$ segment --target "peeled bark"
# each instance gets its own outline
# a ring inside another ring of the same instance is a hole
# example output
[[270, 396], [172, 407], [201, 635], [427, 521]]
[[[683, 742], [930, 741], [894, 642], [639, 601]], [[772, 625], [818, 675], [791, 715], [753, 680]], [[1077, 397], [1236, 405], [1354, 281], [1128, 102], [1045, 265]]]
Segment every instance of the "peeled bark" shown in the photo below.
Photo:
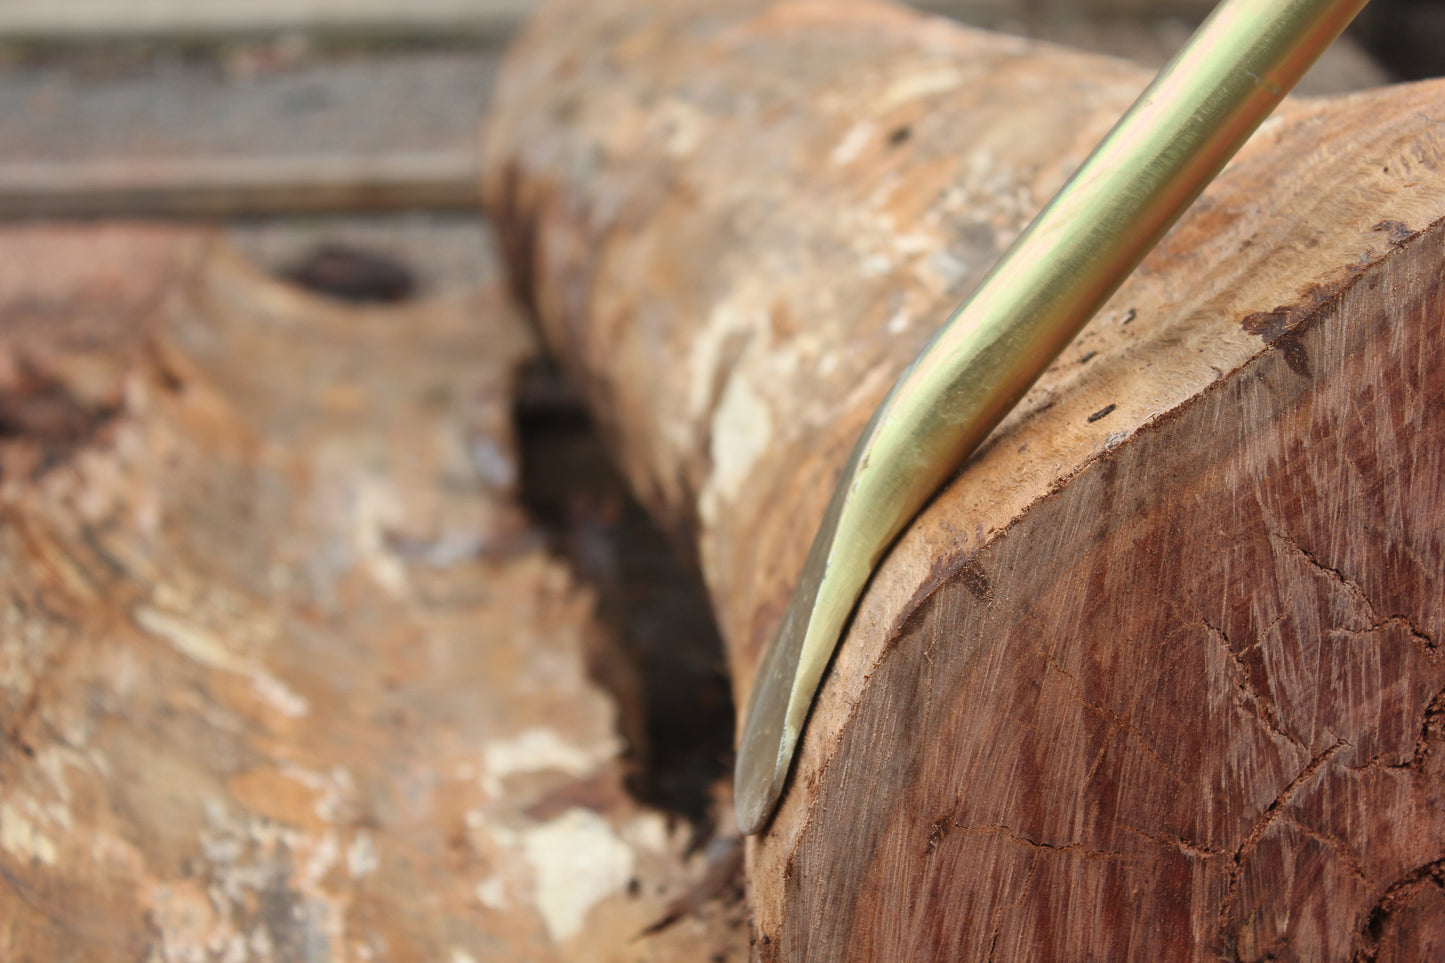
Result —
[[[757, 954], [766, 959], [1102, 958], [1107, 959], [1414, 958], [1445, 942], [1440, 709], [1445, 703], [1445, 547], [1438, 520], [1445, 509], [1445, 364], [1439, 334], [1445, 310], [1445, 84], [1429, 83], [1284, 104], [893, 549], [863, 598], [814, 708], [780, 812], [748, 851]], [[1149, 79], [1130, 64], [977, 32], [873, 2], [577, 2], [548, 5], [510, 52], [485, 142], [484, 195], [549, 344], [587, 395], [636, 491], [697, 555], [726, 638], [735, 693], [744, 702], [834, 481], [861, 424], [924, 341]]]
[[602, 641], [590, 591], [571, 577], [516, 505], [510, 387], [535, 345], [496, 281], [454, 297], [388, 309], [337, 306], [267, 277], [194, 230], [91, 225], [0, 230], [0, 796], [0, 958], [9, 961], [671, 960], [740, 957], [742, 933], [734, 908], [722, 907], [647, 940], [635, 939], [701, 871], [682, 832], [626, 794], [617, 704], [589, 673]]

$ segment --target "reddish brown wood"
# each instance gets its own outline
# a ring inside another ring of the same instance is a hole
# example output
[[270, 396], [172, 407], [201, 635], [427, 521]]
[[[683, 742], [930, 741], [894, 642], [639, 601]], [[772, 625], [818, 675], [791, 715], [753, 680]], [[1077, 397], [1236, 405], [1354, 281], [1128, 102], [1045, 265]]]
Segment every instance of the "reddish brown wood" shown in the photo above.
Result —
[[[863, 601], [817, 704], [780, 814], [748, 851], [757, 952], [763, 959], [1215, 959], [1401, 957], [1445, 942], [1434, 881], [1445, 852], [1437, 715], [1445, 696], [1442, 513], [1445, 508], [1440, 329], [1445, 313], [1445, 87], [1437, 83], [1285, 104], [890, 554]], [[696, 550], [726, 634], [737, 696], [745, 699], [835, 475], [863, 420], [924, 339], [1148, 79], [1127, 64], [976, 33], [875, 3], [616, 1], [551, 4], [512, 51], [487, 138], [484, 191], [551, 345], [589, 396], [634, 487]]]

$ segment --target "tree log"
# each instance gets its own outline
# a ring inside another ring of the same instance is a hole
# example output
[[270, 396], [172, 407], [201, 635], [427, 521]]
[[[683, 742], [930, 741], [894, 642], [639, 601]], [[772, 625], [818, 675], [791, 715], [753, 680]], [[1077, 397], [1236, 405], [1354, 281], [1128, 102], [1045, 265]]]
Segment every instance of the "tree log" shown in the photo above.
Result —
[[616, 702], [589, 671], [605, 651], [590, 592], [550, 555], [518, 506], [509, 392], [516, 368], [535, 348], [497, 280], [457, 296], [383, 309], [332, 304], [262, 274], [201, 232], [153, 227], [36, 225], [0, 231], [0, 797], [0, 960], [146, 961], [595, 960], [740, 959], [744, 933], [734, 911], [720, 907], [645, 941], [636, 939], [701, 873], [686, 834], [627, 795]]
[[[747, 853], [757, 955], [778, 960], [1420, 958], [1445, 946], [1444, 732], [1445, 450], [1445, 347], [1445, 84], [1429, 83], [1284, 104], [893, 549], [863, 599], [817, 700], [781, 810]], [[510, 52], [486, 137], [483, 189], [519, 281], [553, 349], [587, 395], [631, 484], [698, 558], [724, 631], [736, 696], [744, 702], [836, 476], [858, 431], [894, 377], [1149, 79], [1127, 63], [980, 33], [874, 2], [565, 0], [545, 7]]]

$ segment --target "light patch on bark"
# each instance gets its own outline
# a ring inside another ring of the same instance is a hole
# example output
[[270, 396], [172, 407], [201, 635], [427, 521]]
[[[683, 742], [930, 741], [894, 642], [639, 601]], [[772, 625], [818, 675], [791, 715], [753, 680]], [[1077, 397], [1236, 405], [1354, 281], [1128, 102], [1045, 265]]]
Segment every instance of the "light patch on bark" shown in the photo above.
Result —
[[773, 436], [773, 421], [769, 407], [744, 377], [734, 377], [726, 389], [712, 421], [711, 451], [713, 470], [701, 499], [700, 512], [709, 527], [721, 503], [734, 501], [747, 484], [756, 461], [770, 446]]
[[570, 809], [557, 819], [523, 833], [523, 850], [536, 879], [535, 903], [551, 938], [560, 945], [581, 933], [588, 912], [609, 896], [623, 889], [632, 877], [635, 859], [632, 849], [616, 835], [608, 822], [592, 811], [578, 807]]
[[372, 836], [369, 832], [360, 831], [348, 847], [346, 853], [346, 860], [348, 872], [352, 879], [359, 879], [374, 873], [379, 866], [380, 860]]
[[291, 718], [301, 718], [309, 713], [309, 703], [305, 698], [296, 693], [275, 677], [264, 671], [252, 675], [253, 687], [262, 698], [284, 715]]
[[[86, 759], [78, 750], [67, 747], [50, 746], [43, 749], [36, 756], [36, 767], [45, 775], [46, 779], [58, 798], [68, 805], [73, 800], [73, 794], [65, 773], [68, 765], [84, 766]], [[63, 820], [58, 823], [67, 829], [71, 828], [72, 822], [69, 811], [61, 807], [49, 807], [59, 809]], [[83, 744], [82, 740], [76, 739], [71, 743], [78, 746]]]
[[829, 161], [833, 166], [845, 166], [858, 158], [864, 148], [876, 133], [876, 125], [872, 120], [864, 119], [855, 123], [849, 128], [830, 154]]
[[474, 893], [479, 903], [490, 909], [501, 911], [509, 908], [511, 904], [508, 897], [504, 880], [498, 876], [491, 876], [478, 882], [474, 889]]
[[510, 739], [491, 742], [484, 751], [485, 771], [481, 779], [482, 788], [493, 798], [502, 796], [504, 781], [511, 776], [526, 773], [557, 771], [579, 778], [590, 773], [603, 763], [615, 757], [620, 747], [614, 737], [585, 749], [566, 742], [553, 729], [531, 728]]
[[647, 812], [632, 819], [621, 828], [621, 835], [635, 848], [646, 849], [656, 853], [668, 853], [671, 849], [666, 820], [659, 812]]
[[340, 856], [340, 848], [335, 831], [328, 830], [317, 838], [299, 865], [297, 875], [298, 882], [303, 888], [312, 889], [319, 887], [322, 880], [337, 863]]
[[344, 806], [356, 797], [356, 782], [347, 768], [338, 765], [325, 772], [317, 772], [291, 763], [281, 763], [280, 770], [285, 775], [315, 792], [316, 800], [313, 810], [318, 819], [325, 823], [336, 823]]
[[[241, 935], [231, 928], [220, 926], [213, 905], [199, 880], [180, 880], [152, 886], [147, 892], [148, 916], [159, 937], [150, 959], [169, 962], [205, 957], [203, 947], [214, 946], [230, 948]], [[240, 947], [244, 954], [245, 946], [243, 937]]]
[[388, 547], [386, 535], [387, 530], [397, 526], [404, 515], [402, 505], [391, 487], [378, 479], [357, 487], [352, 535], [360, 559], [368, 572], [379, 585], [394, 595], [399, 597], [407, 593], [408, 583], [404, 565]]
[[951, 65], [935, 65], [908, 72], [895, 79], [874, 103], [873, 112], [883, 114], [907, 102], [949, 91], [961, 85], [965, 79], [961, 70]]
[[670, 99], [658, 107], [656, 124], [667, 154], [680, 160], [695, 152], [701, 143], [708, 128], [707, 118], [692, 106], [682, 100]]
[[245, 661], [232, 652], [223, 639], [203, 627], [175, 615], [147, 605], [138, 605], [133, 613], [134, 621], [145, 631], [166, 641], [179, 653], [207, 667], [243, 675], [250, 666]]
[[[243, 946], [249, 953], [235, 958], [263, 961], [277, 959], [285, 952], [283, 943], [293, 941], [305, 945], [307, 957], [330, 958], [328, 948], [345, 946], [345, 908], [324, 884], [343, 856], [337, 835], [332, 829], [318, 834], [301, 831], [243, 810], [233, 815], [223, 800], [212, 797], [202, 801], [207, 825], [198, 840], [204, 858], [205, 898], [210, 909], [204, 934], [198, 927], [201, 920], [185, 907], [191, 901], [187, 881], [169, 880], [151, 890], [152, 918], [159, 919], [164, 915], [187, 925], [161, 926], [165, 960], [186, 959], [199, 948]], [[269, 918], [249, 931], [244, 929], [256, 903], [266, 894], [283, 895], [291, 907], [289, 919]]]
[[863, 256], [859, 263], [859, 275], [865, 278], [873, 278], [883, 276], [893, 269], [894, 265], [893, 259], [886, 253], [880, 252], [873, 252]]
[[57, 858], [57, 848], [54, 842], [37, 828], [34, 824], [15, 804], [0, 802], [0, 846], [18, 859], [27, 862], [37, 861], [49, 866], [54, 866]]
[[221, 637], [198, 624], [148, 605], [138, 605], [132, 613], [134, 621], [142, 630], [167, 642], [179, 653], [207, 667], [248, 677], [260, 697], [287, 717], [296, 718], [306, 715], [310, 704], [273, 675], [235, 654]]
[[749, 323], [748, 317], [729, 300], [716, 305], [709, 314], [707, 321], [691, 344], [688, 362], [688, 396], [687, 413], [692, 420], [706, 416], [708, 407], [712, 402], [717, 373], [726, 343], [735, 333], [745, 329]]

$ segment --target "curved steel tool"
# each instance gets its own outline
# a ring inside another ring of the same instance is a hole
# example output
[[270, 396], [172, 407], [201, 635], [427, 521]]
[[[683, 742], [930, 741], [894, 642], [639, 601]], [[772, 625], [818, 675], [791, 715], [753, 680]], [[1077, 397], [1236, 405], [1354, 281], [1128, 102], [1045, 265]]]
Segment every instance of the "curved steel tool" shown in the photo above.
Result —
[[1142, 95], [893, 386], [857, 441], [817, 533], [775, 639], [763, 659], [747, 709], [737, 760], [735, 790], [738, 821], [745, 834], [760, 831], [777, 803], [816, 690], [861, 591], [889, 545], [963, 460], [1002, 419], [1364, 4], [1367, 0], [1225, 0]]

